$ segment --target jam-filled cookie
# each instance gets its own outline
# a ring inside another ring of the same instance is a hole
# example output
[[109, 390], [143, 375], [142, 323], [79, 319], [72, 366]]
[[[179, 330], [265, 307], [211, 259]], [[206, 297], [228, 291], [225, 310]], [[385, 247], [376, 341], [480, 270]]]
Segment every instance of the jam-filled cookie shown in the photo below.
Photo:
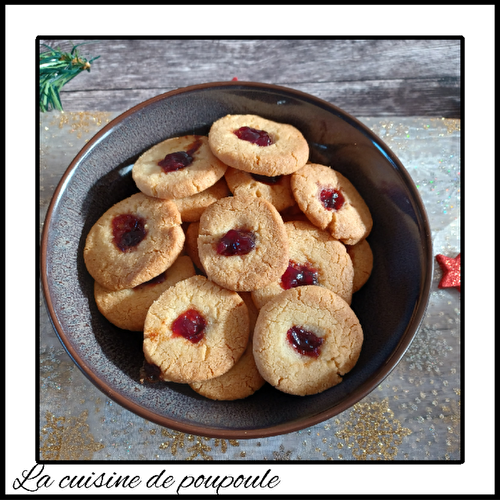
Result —
[[337, 239], [347, 245], [353, 245], [362, 239], [366, 238], [372, 229], [373, 223], [372, 217], [368, 207], [363, 199], [351, 182], [340, 173], [325, 165], [310, 163], [292, 175], [291, 180], [292, 191], [299, 207], [313, 224], [322, 229], [326, 229]]
[[237, 363], [226, 373], [218, 377], [206, 381], [190, 383], [190, 386], [194, 391], [203, 396], [210, 399], [217, 400], [229, 401], [247, 398], [253, 394], [265, 384], [265, 381], [257, 369], [253, 355], [253, 345], [251, 340], [244, 353]]
[[182, 251], [185, 239], [179, 211], [172, 201], [153, 198], [139, 192], [116, 204], [104, 213], [94, 225], [87, 236], [83, 254], [87, 269], [94, 280], [107, 289], [113, 291], [132, 288], [157, 276], [170, 267]]
[[94, 288], [94, 296], [99, 311], [112, 323], [119, 328], [132, 331], [143, 331], [145, 319], [150, 306], [166, 289], [178, 282], [193, 276], [196, 274], [192, 261], [187, 255], [181, 255], [169, 268], [158, 276], [133, 288], [116, 291], [109, 291], [96, 282]]
[[209, 144], [212, 151], [223, 163], [239, 170], [267, 176], [274, 176], [290, 174], [301, 168], [307, 162], [309, 154], [309, 146], [301, 132], [291, 125], [275, 122], [256, 115], [246, 114], [244, 115], [227, 115], [214, 122], [209, 133]]
[[285, 271], [288, 264], [288, 240], [283, 221], [274, 206], [269, 202], [261, 198], [242, 196], [225, 197], [209, 206], [203, 213], [200, 220], [198, 243], [199, 257], [207, 277], [221, 286], [236, 291], [251, 291], [266, 286], [279, 278]]
[[249, 338], [249, 320], [247, 308], [242, 298], [235, 292], [223, 288], [201, 276], [195, 276], [179, 282], [168, 289], [153, 303], [148, 312], [144, 327], [143, 350], [146, 362], [157, 366], [160, 370], [159, 379], [182, 383], [189, 383], [207, 380], [222, 375], [231, 369], [242, 356], [248, 344]]
[[368, 280], [372, 272], [374, 259], [372, 250], [367, 240], [363, 240], [352, 246], [346, 246], [347, 251], [352, 261], [354, 270], [353, 287], [353, 293], [361, 289]]
[[231, 194], [224, 177], [223, 177], [213, 185], [206, 189], [198, 193], [188, 197], [175, 199], [173, 200], [179, 210], [183, 222], [194, 222], [199, 221], [201, 215], [206, 208], [214, 202]]
[[280, 212], [294, 205], [295, 201], [290, 186], [290, 175], [281, 175], [271, 177], [247, 172], [230, 167], [226, 170], [225, 177], [229, 189], [233, 195], [241, 195], [261, 197], [271, 202], [276, 208]]
[[363, 342], [363, 332], [357, 317], [347, 303], [336, 294], [323, 287], [313, 286], [305, 286], [284, 291], [265, 304], [260, 311], [255, 328], [253, 340], [254, 357], [258, 369], [265, 380], [282, 392], [301, 396], [317, 394], [342, 382], [342, 377], [354, 367], [359, 357]]
[[132, 170], [132, 176], [138, 188], [147, 195], [154, 197], [166, 199], [189, 197], [202, 191], [215, 184], [225, 173], [227, 166], [214, 156], [208, 144], [207, 136], [191, 135], [168, 139], [154, 146], [141, 155], [135, 163]]
[[323, 286], [336, 293], [349, 304], [351, 303], [354, 271], [353, 265], [344, 245], [333, 237], [326, 231], [318, 228], [309, 222], [296, 221], [285, 223], [289, 242], [289, 263], [285, 272], [279, 280], [261, 289], [251, 292], [253, 301], [259, 309], [274, 296], [288, 289], [306, 285], [312, 285]]

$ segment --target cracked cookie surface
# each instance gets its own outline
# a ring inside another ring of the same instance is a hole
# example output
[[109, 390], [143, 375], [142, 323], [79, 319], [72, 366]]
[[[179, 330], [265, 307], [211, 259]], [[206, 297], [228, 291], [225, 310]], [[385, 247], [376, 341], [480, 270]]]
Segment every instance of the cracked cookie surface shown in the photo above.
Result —
[[337, 239], [347, 245], [353, 245], [368, 236], [373, 226], [373, 220], [369, 209], [362, 197], [351, 182], [340, 173], [327, 166], [313, 163], [309, 163], [291, 176], [291, 186], [295, 199], [301, 210], [313, 224], [322, 229], [326, 229]]
[[352, 246], [346, 246], [347, 251], [352, 261], [354, 270], [353, 287], [353, 293], [360, 290], [366, 283], [371, 275], [373, 268], [373, 263], [374, 261], [372, 249], [367, 240], [364, 239]]
[[[354, 367], [359, 357], [363, 341], [363, 332], [357, 317], [347, 303], [337, 295], [326, 288], [315, 286], [306, 286], [286, 290], [261, 307], [255, 328], [253, 340], [254, 358], [259, 371], [265, 380], [282, 392], [301, 396], [316, 394], [341, 383], [342, 377]], [[299, 342], [302, 352], [289, 341], [295, 331], [299, 331]], [[304, 332], [301, 337], [300, 331]]]
[[[308, 161], [309, 147], [302, 133], [292, 125], [280, 123], [266, 119], [257, 115], [246, 114], [244, 115], [226, 115], [213, 123], [209, 133], [209, 144], [212, 151], [222, 162], [236, 169], [268, 176], [273, 176], [289, 174], [301, 168]], [[258, 133], [266, 133], [269, 138], [269, 145], [261, 145], [239, 138], [236, 132], [242, 129], [249, 129]]]
[[253, 350], [252, 341], [249, 341], [247, 348], [238, 362], [226, 373], [218, 377], [202, 382], [195, 382], [189, 385], [194, 391], [201, 395], [210, 399], [227, 401], [243, 399], [252, 395], [264, 385], [265, 381], [260, 374], [256, 366], [253, 354]]
[[180, 213], [172, 201], [153, 198], [139, 192], [114, 205], [101, 216], [88, 233], [83, 253], [87, 269], [94, 280], [107, 289], [113, 291], [132, 288], [157, 276], [170, 267], [182, 251], [185, 239], [184, 232], [180, 226], [181, 222]]
[[254, 303], [260, 309], [266, 302], [286, 289], [303, 285], [313, 280], [315, 285], [325, 287], [336, 293], [349, 304], [351, 303], [354, 271], [353, 265], [344, 245], [333, 237], [326, 231], [320, 229], [308, 222], [298, 221], [285, 222], [289, 243], [289, 266], [280, 279], [261, 289], [251, 292]]
[[225, 177], [229, 189], [233, 195], [241, 195], [262, 197], [273, 204], [279, 212], [293, 206], [295, 202], [290, 185], [290, 176], [286, 175], [270, 177], [264, 176], [260, 176], [230, 167], [226, 170]]
[[[201, 216], [197, 241], [200, 261], [208, 278], [226, 288], [236, 291], [253, 291], [275, 281], [283, 274], [288, 264], [288, 239], [282, 218], [271, 203], [260, 198], [243, 196], [233, 196], [221, 199], [208, 207]], [[241, 231], [253, 238], [253, 243], [249, 244], [251, 248], [246, 254], [222, 255], [218, 250], [220, 244], [230, 231]]]
[[231, 369], [244, 353], [249, 341], [249, 318], [247, 308], [242, 298], [235, 292], [223, 288], [202, 276], [195, 276], [179, 282], [165, 291], [151, 306], [146, 317], [144, 328], [143, 351], [147, 362], [160, 368], [161, 372], [160, 379], [182, 383], [191, 383], [210, 379], [222, 375]]
[[152, 147], [139, 157], [132, 168], [132, 176], [137, 186], [141, 191], [149, 196], [166, 199], [189, 197], [205, 190], [222, 178], [228, 166], [214, 156], [208, 144], [208, 136], [188, 135], [168, 139]]
[[169, 268], [158, 276], [147, 282], [130, 289], [115, 291], [109, 291], [95, 281], [94, 288], [94, 297], [98, 308], [102, 315], [116, 326], [122, 329], [133, 331], [142, 331], [147, 313], [151, 305], [165, 290], [179, 281], [194, 276], [196, 273], [190, 257], [181, 254]]

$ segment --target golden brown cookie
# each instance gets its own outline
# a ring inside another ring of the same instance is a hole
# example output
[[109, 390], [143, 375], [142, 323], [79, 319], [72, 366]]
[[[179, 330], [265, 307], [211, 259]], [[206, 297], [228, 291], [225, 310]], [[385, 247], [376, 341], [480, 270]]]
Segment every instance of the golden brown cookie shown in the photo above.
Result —
[[285, 175], [294, 172], [302, 167], [308, 159], [309, 153], [309, 147], [302, 133], [293, 126], [272, 121], [256, 115], [247, 114], [245, 115], [226, 115], [213, 123], [209, 133], [209, 144], [212, 151], [223, 163], [239, 170], [269, 176]]
[[199, 256], [204, 270], [208, 278], [226, 288], [236, 291], [250, 291], [261, 288], [278, 279], [284, 272], [288, 264], [288, 240], [283, 221], [274, 206], [263, 198], [240, 196], [234, 196], [221, 199], [208, 207], [203, 213], [200, 220], [198, 243]]
[[309, 285], [323, 286], [336, 293], [349, 304], [351, 303], [354, 271], [352, 263], [344, 245], [333, 237], [326, 231], [320, 229], [309, 222], [295, 221], [285, 223], [289, 242], [289, 263], [287, 269], [280, 279], [261, 289], [251, 292], [252, 298], [258, 310], [274, 296], [288, 289], [300, 286]]
[[310, 163], [292, 175], [291, 180], [292, 191], [299, 207], [313, 224], [322, 229], [326, 229], [337, 239], [348, 245], [353, 245], [362, 239], [366, 238], [372, 229], [373, 223], [372, 217], [368, 207], [363, 199], [356, 189], [348, 179], [338, 172], [327, 166]]
[[247, 398], [253, 394], [262, 387], [265, 383], [256, 366], [253, 354], [252, 342], [250, 340], [247, 348], [242, 356], [236, 364], [226, 373], [218, 377], [205, 381], [191, 383], [190, 386], [194, 391], [203, 396], [210, 399], [217, 400], [229, 401]]
[[143, 349], [146, 362], [158, 366], [161, 372], [159, 379], [181, 383], [189, 383], [206, 380], [222, 375], [231, 369], [243, 354], [249, 342], [249, 321], [247, 308], [242, 298], [235, 292], [223, 288], [201, 276], [195, 276], [181, 281], [169, 288], [151, 305], [146, 318], [144, 329]]
[[188, 197], [175, 199], [173, 200], [179, 210], [183, 222], [194, 222], [199, 221], [201, 215], [205, 209], [214, 202], [231, 194], [224, 177], [223, 177], [212, 186], [198, 193]]
[[282, 211], [295, 204], [295, 200], [292, 193], [290, 185], [290, 176], [286, 175], [270, 177], [247, 172], [230, 167], [226, 170], [225, 177], [229, 189], [233, 195], [255, 196], [264, 198], [273, 204], [278, 211]]
[[347, 251], [352, 261], [354, 270], [353, 289], [353, 293], [359, 290], [367, 281], [371, 275], [373, 268], [373, 262], [374, 262], [372, 250], [367, 240], [363, 240], [352, 246], [346, 246]]
[[116, 204], [104, 213], [94, 225], [87, 236], [84, 251], [84, 260], [89, 273], [103, 287], [113, 291], [132, 288], [157, 276], [170, 267], [183, 249], [185, 236], [181, 226], [180, 213], [173, 202], [150, 197], [139, 192]]
[[207, 136], [188, 135], [168, 139], [154, 146], [141, 155], [135, 163], [132, 170], [132, 176], [138, 188], [148, 196], [167, 199], [188, 197], [203, 191], [216, 183], [225, 173], [227, 166], [213, 155], [209, 146]]
[[357, 317], [347, 303], [336, 294], [323, 287], [313, 286], [305, 286], [287, 290], [266, 303], [260, 311], [255, 328], [253, 342], [254, 356], [257, 367], [265, 380], [281, 391], [300, 396], [316, 394], [336, 385], [342, 381], [342, 377], [354, 367], [359, 357], [363, 341], [363, 333]]
[[122, 329], [133, 331], [142, 331], [147, 313], [151, 305], [165, 290], [179, 281], [196, 275], [192, 260], [187, 256], [179, 256], [175, 262], [165, 271], [158, 276], [133, 288], [116, 291], [109, 291], [96, 282], [94, 288], [94, 297], [99, 310], [107, 320]]

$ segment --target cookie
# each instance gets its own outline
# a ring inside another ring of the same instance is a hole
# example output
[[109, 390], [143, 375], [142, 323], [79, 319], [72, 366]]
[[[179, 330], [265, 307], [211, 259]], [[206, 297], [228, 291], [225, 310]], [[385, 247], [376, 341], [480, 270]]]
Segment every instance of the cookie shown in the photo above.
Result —
[[312, 163], [306, 165], [301, 169], [293, 174], [291, 178], [291, 185], [295, 200], [302, 211], [315, 226], [328, 230], [335, 238], [347, 245], [353, 245], [362, 239], [366, 238], [372, 229], [373, 223], [372, 217], [368, 207], [363, 199], [356, 189], [348, 179], [338, 172], [327, 166]]
[[231, 194], [224, 177], [221, 177], [215, 184], [204, 190], [194, 195], [183, 198], [173, 199], [181, 215], [182, 222], [196, 222], [200, 220], [201, 215], [205, 209], [214, 202]]
[[207, 277], [225, 288], [236, 291], [251, 291], [266, 286], [279, 278], [284, 272], [288, 264], [288, 240], [283, 221], [274, 206], [269, 202], [261, 198], [242, 196], [225, 197], [209, 206], [202, 214], [199, 227], [198, 248], [200, 260]]
[[258, 310], [272, 298], [285, 290], [299, 286], [310, 285], [323, 286], [336, 293], [349, 304], [351, 303], [354, 271], [353, 265], [344, 245], [333, 237], [326, 231], [318, 228], [309, 222], [295, 221], [285, 223], [289, 242], [289, 263], [287, 269], [279, 280], [261, 289], [251, 292], [252, 298]]
[[230, 167], [226, 170], [225, 177], [229, 189], [233, 195], [241, 195], [262, 197], [273, 204], [278, 211], [284, 210], [294, 205], [295, 201], [290, 186], [290, 175], [285, 175], [270, 177], [247, 172]]
[[231, 369], [242, 356], [248, 344], [249, 338], [249, 320], [247, 308], [242, 298], [235, 292], [223, 288], [201, 276], [195, 276], [179, 282], [166, 290], [151, 306], [146, 317], [144, 328], [143, 350], [146, 362], [155, 365], [161, 369], [159, 379], [181, 383], [189, 383], [206, 380], [222, 375]]
[[133, 331], [143, 331], [145, 319], [150, 306], [165, 290], [179, 281], [196, 275], [192, 260], [187, 256], [179, 256], [175, 262], [165, 271], [151, 280], [133, 288], [116, 291], [109, 291], [96, 282], [94, 288], [94, 297], [99, 310], [107, 320], [121, 329]]
[[342, 377], [354, 367], [359, 357], [363, 342], [363, 332], [357, 317], [347, 303], [336, 294], [323, 287], [309, 285], [290, 289], [278, 295], [264, 305], [260, 311], [255, 328], [253, 340], [254, 358], [258, 369], [264, 379], [280, 391], [301, 396], [317, 394], [342, 382]]
[[309, 153], [309, 146], [301, 132], [291, 125], [275, 122], [256, 115], [246, 114], [244, 115], [226, 115], [213, 123], [209, 132], [209, 144], [212, 151], [223, 163], [239, 170], [267, 176], [274, 176], [290, 174], [304, 166], [308, 159]]
[[216, 183], [225, 173], [227, 166], [212, 154], [207, 137], [198, 135], [188, 135], [168, 139], [154, 146], [141, 155], [134, 164], [132, 170], [132, 176], [139, 190], [149, 196], [165, 199], [189, 197], [203, 191]]
[[370, 277], [372, 272], [374, 259], [372, 250], [367, 240], [363, 240], [352, 246], [346, 246], [347, 251], [352, 261], [354, 270], [353, 287], [353, 293], [361, 289]]
[[191, 222], [185, 231], [185, 245], [184, 247], [187, 254], [191, 259], [196, 267], [201, 273], [205, 274], [201, 261], [199, 257], [197, 240], [199, 232], [199, 222]]
[[170, 267], [183, 249], [185, 238], [178, 209], [172, 201], [156, 199], [139, 192], [116, 204], [104, 213], [89, 231], [83, 253], [87, 270], [97, 283], [111, 291], [132, 288], [157, 276]]
[[250, 341], [244, 353], [238, 362], [226, 373], [218, 377], [206, 381], [190, 383], [190, 386], [194, 391], [203, 396], [213, 400], [230, 401], [247, 398], [253, 394], [265, 384], [265, 381], [258, 370], [253, 355], [253, 343]]

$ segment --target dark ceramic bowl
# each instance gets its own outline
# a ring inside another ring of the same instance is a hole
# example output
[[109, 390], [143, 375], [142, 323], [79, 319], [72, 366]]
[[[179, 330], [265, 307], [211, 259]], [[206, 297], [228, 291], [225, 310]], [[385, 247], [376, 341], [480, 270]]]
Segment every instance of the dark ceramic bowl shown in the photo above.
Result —
[[[129, 410], [150, 421], [169, 428], [196, 435], [224, 438], [258, 438], [291, 432], [317, 424], [346, 410], [376, 388], [401, 360], [417, 331], [427, 304], [432, 274], [432, 255], [430, 231], [424, 207], [412, 179], [392, 151], [363, 124], [334, 105], [299, 91], [267, 84], [239, 82], [225, 82], [191, 86], [160, 95], [134, 107], [108, 124], [84, 147], [71, 164], [57, 187], [46, 218], [41, 246], [42, 282], [49, 315], [62, 344], [78, 367], [107, 396]], [[374, 221], [373, 230], [368, 239], [373, 250], [375, 263], [372, 275], [366, 285], [354, 295], [352, 306], [364, 330], [364, 344], [358, 363], [339, 385], [317, 395], [304, 397], [288, 395], [267, 385], [247, 399], [230, 402], [217, 402], [199, 396], [186, 385], [170, 383], [140, 384], [140, 370], [143, 363], [142, 334], [123, 331], [110, 324], [98, 311], [93, 298], [93, 281], [86, 269], [82, 255], [87, 233], [100, 216], [113, 204], [138, 191], [131, 177], [131, 166], [141, 153], [166, 138], [188, 134], [207, 134], [212, 123], [225, 114], [248, 114], [295, 125], [310, 143], [310, 161], [332, 166], [346, 176], [356, 187], [370, 208]]]

